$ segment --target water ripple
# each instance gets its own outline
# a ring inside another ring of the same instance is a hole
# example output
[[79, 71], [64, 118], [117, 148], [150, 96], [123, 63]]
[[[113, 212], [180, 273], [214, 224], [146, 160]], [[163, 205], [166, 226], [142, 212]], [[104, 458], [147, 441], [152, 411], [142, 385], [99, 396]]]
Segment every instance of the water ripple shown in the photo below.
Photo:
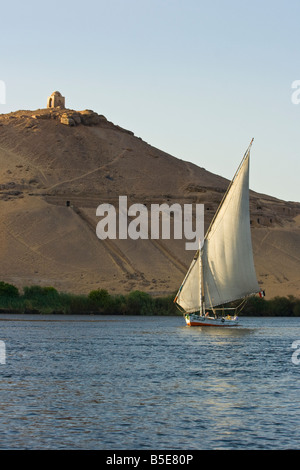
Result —
[[7, 357], [6, 364], [0, 365], [0, 449], [239, 449], [300, 449], [299, 366], [294, 365], [291, 360], [293, 341], [300, 338], [300, 323], [297, 318], [283, 319], [243, 319], [243, 326], [236, 329], [185, 328], [182, 318], [154, 317], [133, 318], [115, 317], [100, 317], [94, 321], [82, 316], [70, 317], [45, 317], [40, 321], [31, 321], [30, 317], [2, 322], [2, 340], [6, 343]]

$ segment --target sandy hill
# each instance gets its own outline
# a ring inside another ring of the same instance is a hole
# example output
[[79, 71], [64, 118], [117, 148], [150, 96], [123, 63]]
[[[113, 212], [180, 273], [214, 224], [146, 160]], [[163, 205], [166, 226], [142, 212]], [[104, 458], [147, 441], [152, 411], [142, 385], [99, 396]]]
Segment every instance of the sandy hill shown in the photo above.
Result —
[[[209, 223], [228, 185], [227, 180], [193, 164], [183, 161], [163, 152], [90, 110], [79, 112], [55, 108], [32, 111], [20, 111], [0, 116], [0, 163], [1, 169], [0, 192], [0, 280], [13, 283], [19, 287], [32, 284], [51, 285], [62, 291], [85, 293], [98, 288], [106, 288], [112, 293], [128, 292], [133, 289], [140, 289], [154, 294], [174, 292], [180, 284], [194, 253], [185, 249], [185, 240], [99, 240], [96, 235], [96, 209], [99, 204], [110, 203], [117, 207], [120, 194], [128, 196], [128, 205], [137, 202], [150, 207], [150, 203], [205, 203], [205, 224]], [[251, 192], [251, 220], [256, 271], [262, 287], [266, 290], [267, 299], [277, 295], [300, 295], [300, 203], [285, 202], [269, 196]]]

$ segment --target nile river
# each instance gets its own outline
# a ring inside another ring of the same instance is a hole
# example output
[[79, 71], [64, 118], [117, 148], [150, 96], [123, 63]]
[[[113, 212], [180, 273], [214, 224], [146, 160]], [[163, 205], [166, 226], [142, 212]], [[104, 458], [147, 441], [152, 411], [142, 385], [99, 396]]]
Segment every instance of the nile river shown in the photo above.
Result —
[[0, 315], [0, 337], [2, 348], [2, 362], [0, 366], [0, 449], [124, 449], [200, 450], [225, 449], [300, 449], [300, 357], [292, 346], [295, 341], [300, 340], [300, 318], [242, 318], [240, 326], [232, 328], [187, 328], [182, 317], [58, 316]]

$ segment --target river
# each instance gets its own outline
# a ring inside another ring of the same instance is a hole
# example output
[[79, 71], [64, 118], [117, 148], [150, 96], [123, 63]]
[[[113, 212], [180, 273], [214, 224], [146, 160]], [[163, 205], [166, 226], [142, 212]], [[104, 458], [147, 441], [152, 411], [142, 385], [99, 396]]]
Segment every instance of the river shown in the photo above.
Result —
[[242, 318], [239, 326], [231, 328], [186, 327], [182, 317], [15, 315], [0, 314], [0, 336], [2, 351], [0, 370], [0, 449], [86, 449], [90, 450], [133, 449], [137, 450], [160, 449], [205, 450], [228, 449], [300, 449], [300, 365], [296, 348], [300, 348], [300, 318]]

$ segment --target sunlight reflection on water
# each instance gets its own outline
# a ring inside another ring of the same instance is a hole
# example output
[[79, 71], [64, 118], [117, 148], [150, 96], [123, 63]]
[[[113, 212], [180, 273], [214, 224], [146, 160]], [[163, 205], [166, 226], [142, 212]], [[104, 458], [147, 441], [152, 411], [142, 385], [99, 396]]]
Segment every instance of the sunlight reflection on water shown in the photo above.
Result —
[[190, 328], [185, 326], [181, 317], [89, 317], [54, 317], [32, 318], [0, 316], [1, 326], [1, 338], [6, 344], [7, 360], [5, 365], [1, 365], [0, 406], [0, 448], [7, 449], [241, 449], [250, 448], [275, 449], [300, 447], [299, 415], [299, 391], [300, 366], [296, 367], [291, 360], [291, 343], [300, 337], [300, 323], [297, 318], [283, 319], [244, 318], [242, 326], [232, 328]]

